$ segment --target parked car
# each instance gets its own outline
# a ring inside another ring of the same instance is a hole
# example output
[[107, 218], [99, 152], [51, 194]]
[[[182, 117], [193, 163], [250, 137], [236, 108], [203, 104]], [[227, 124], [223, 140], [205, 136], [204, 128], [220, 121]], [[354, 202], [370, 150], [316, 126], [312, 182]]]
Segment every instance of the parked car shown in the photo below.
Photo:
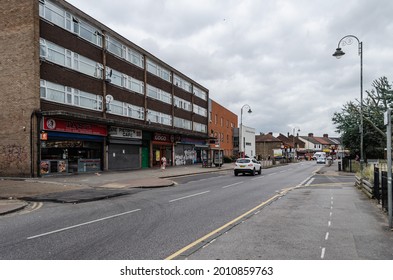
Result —
[[234, 170], [234, 174], [236, 177], [240, 173], [244, 174], [248, 173], [254, 176], [256, 173], [261, 174], [262, 172], [262, 167], [260, 162], [253, 158], [240, 158], [236, 160]]
[[317, 158], [317, 164], [322, 163], [322, 164], [326, 164], [326, 157], [320, 156]]

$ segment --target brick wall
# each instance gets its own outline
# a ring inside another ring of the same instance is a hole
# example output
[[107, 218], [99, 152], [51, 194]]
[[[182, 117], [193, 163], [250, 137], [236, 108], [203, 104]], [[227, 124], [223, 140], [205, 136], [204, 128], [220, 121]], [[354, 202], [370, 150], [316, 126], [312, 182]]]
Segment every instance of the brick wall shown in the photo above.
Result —
[[1, 122], [0, 139], [0, 176], [18, 176], [27, 177], [36, 171], [32, 167], [32, 162], [36, 162], [36, 157], [31, 155], [36, 155], [36, 136], [34, 138], [31, 146], [30, 135], [37, 136], [36, 127], [36, 119], [31, 117], [34, 111], [39, 109], [39, 24], [38, 1], [34, 0], [3, 0], [0, 6], [0, 46], [0, 118]]

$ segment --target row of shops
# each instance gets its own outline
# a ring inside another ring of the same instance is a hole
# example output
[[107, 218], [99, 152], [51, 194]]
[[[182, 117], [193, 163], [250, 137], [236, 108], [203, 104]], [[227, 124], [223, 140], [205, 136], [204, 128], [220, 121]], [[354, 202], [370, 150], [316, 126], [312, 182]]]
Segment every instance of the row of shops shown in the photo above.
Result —
[[206, 160], [209, 151], [209, 146], [204, 139], [196, 139], [179, 135], [175, 135], [145, 131], [137, 129], [104, 125], [49, 117], [43, 117], [42, 128], [40, 135], [40, 175], [67, 173], [78, 173], [95, 172], [105, 170], [128, 170], [159, 167], [163, 156], [167, 158], [167, 165], [173, 166], [198, 164]]

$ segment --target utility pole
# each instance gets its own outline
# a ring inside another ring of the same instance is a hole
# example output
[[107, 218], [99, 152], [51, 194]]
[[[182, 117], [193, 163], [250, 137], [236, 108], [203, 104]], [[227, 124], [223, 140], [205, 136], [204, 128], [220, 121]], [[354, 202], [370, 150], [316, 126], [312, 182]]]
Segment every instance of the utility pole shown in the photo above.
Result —
[[392, 136], [391, 123], [391, 109], [388, 109], [385, 113], [384, 118], [384, 122], [386, 126], [387, 124], [387, 159], [388, 169], [387, 174], [388, 178], [388, 210], [389, 224], [389, 228], [392, 228], [392, 176], [392, 157], [391, 140]]

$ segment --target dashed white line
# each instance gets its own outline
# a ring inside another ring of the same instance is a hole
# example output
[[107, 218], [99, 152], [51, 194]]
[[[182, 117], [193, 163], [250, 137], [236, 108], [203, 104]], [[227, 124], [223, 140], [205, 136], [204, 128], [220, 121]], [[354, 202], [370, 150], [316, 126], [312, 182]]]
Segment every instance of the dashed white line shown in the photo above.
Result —
[[202, 192], [186, 196], [175, 199], [169, 201], [170, 203], [184, 199], [200, 195], [211, 192], [209, 191], [204, 191], [206, 192]]
[[48, 235], [64, 231], [75, 228], [90, 224], [113, 218], [136, 212], [142, 210], [140, 209], [136, 209], [129, 211], [113, 215], [98, 219], [83, 223], [67, 227], [52, 231], [48, 232], [33, 236], [28, 237], [27, 239], [32, 239]]
[[325, 240], [328, 240], [329, 236], [329, 232], [327, 232], [325, 236]]
[[243, 181], [240, 182], [228, 185], [222, 187], [223, 189], [237, 185], [244, 183]]
[[326, 248], [324, 248], [326, 247], [322, 248], [321, 257], [321, 259], [324, 259], [325, 253]]
[[328, 221], [328, 227], [332, 226], [331, 225], [331, 221]]

